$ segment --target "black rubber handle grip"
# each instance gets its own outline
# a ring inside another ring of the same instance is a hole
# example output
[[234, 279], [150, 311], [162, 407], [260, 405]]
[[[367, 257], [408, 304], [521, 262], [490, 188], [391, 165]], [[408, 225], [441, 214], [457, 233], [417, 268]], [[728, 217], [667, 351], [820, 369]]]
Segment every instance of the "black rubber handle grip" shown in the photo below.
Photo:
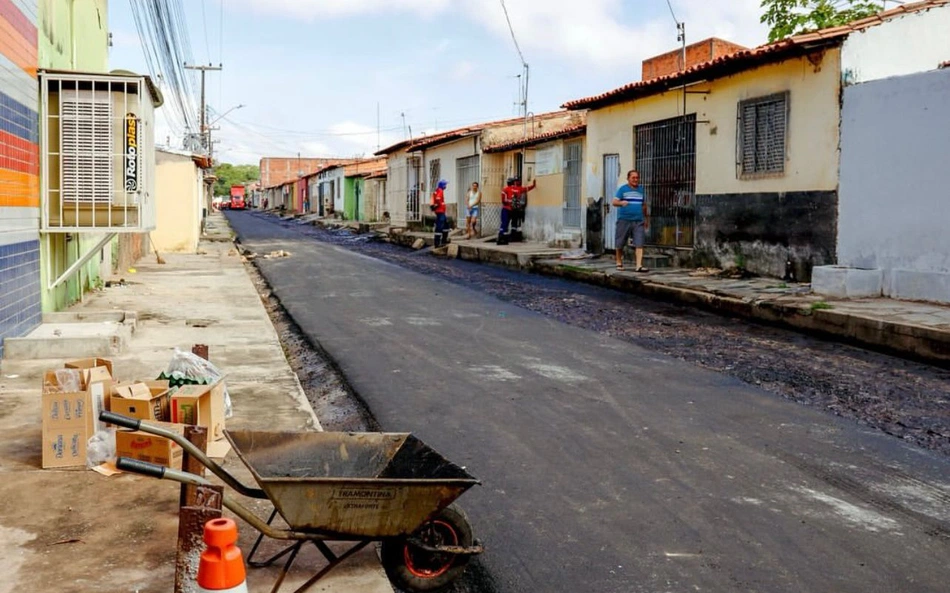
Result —
[[133, 430], [140, 430], [141, 420], [132, 418], [106, 411], [102, 411], [99, 416], [100, 421], [118, 426], [123, 428], [127, 428]]
[[166, 467], [155, 464], [125, 457], [117, 457], [115, 467], [121, 471], [139, 474], [160, 479], [164, 478]]

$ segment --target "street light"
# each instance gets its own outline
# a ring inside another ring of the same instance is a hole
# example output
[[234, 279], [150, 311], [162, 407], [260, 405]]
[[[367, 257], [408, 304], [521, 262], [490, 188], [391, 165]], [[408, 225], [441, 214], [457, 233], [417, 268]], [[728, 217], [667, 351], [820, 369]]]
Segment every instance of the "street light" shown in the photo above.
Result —
[[247, 105], [239, 104], [233, 107], [232, 107], [219, 116], [213, 121], [208, 125], [209, 128], [233, 111], [243, 108]]
[[211, 134], [214, 124], [221, 120], [233, 111], [245, 107], [245, 104], [239, 104], [229, 109], [220, 115], [213, 121], [206, 125], [206, 130], [208, 154], [213, 157], [213, 146], [211, 138]]

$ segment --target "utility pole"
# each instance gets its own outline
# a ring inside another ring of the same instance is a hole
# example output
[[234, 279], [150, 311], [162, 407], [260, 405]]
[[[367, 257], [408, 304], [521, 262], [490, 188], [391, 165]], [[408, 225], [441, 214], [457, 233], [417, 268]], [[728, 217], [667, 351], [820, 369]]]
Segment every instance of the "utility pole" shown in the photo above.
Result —
[[216, 67], [211, 65], [203, 66], [191, 66], [185, 64], [185, 69], [193, 70], [197, 70], [201, 72], [201, 95], [200, 99], [201, 103], [200, 116], [200, 132], [203, 143], [206, 149], [210, 150], [209, 132], [206, 126], [206, 113], [207, 111], [205, 86], [206, 88], [206, 72], [211, 71], [220, 71], [224, 68], [222, 64]]

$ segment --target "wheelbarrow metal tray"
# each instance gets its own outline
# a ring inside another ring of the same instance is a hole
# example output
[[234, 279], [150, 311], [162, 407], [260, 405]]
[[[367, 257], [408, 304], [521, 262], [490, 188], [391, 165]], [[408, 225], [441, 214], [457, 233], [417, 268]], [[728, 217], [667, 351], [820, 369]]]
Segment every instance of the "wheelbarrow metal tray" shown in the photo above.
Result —
[[228, 440], [285, 521], [294, 530], [336, 535], [341, 538], [382, 538], [410, 534], [430, 517], [451, 503], [478, 481], [462, 468], [450, 462], [411, 434], [394, 433], [280, 432], [243, 431], [224, 431]]

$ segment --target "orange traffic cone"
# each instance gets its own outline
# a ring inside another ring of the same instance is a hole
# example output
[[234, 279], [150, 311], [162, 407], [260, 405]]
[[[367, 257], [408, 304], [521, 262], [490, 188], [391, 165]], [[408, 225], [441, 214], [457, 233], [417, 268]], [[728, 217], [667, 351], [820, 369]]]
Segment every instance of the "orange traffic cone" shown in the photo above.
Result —
[[223, 593], [248, 593], [246, 581], [246, 570], [241, 550], [235, 545], [238, 540], [237, 526], [233, 520], [225, 518], [209, 520], [204, 526], [204, 541], [207, 549], [201, 554], [197, 577], [197, 592], [202, 593], [212, 592]]

